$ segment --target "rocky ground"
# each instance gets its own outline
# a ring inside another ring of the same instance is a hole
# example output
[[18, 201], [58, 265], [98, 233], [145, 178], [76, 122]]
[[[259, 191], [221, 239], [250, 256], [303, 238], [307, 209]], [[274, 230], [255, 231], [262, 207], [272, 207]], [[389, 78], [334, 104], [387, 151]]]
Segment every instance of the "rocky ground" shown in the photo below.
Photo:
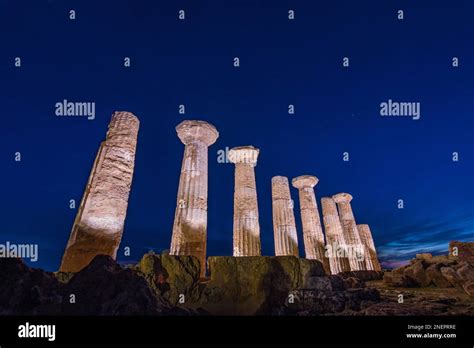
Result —
[[350, 272], [338, 275], [326, 275], [320, 262], [288, 256], [282, 257], [212, 257], [208, 259], [209, 278], [201, 279], [199, 260], [190, 256], [174, 256], [149, 253], [136, 265], [120, 266], [108, 256], [98, 256], [85, 268], [77, 273], [52, 273], [30, 268], [19, 259], [0, 259], [0, 315], [294, 315], [298, 316], [325, 315], [474, 315], [474, 300], [469, 286], [474, 268], [469, 258], [432, 257], [426, 254], [419, 255], [408, 266], [386, 273], [370, 271]]

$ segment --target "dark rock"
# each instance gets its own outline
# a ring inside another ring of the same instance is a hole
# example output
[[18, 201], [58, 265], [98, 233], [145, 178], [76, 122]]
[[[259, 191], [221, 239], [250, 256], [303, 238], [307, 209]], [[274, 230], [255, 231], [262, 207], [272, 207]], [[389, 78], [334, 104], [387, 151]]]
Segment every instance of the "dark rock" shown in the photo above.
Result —
[[59, 283], [52, 273], [46, 272], [38, 269], [30, 268], [20, 259], [12, 258], [0, 258], [0, 315], [44, 315], [48, 314], [55, 315], [60, 314], [60, 307], [62, 300]]
[[407, 267], [404, 272], [404, 276], [410, 279], [419, 286], [422, 287], [426, 287], [430, 282], [425, 272], [424, 268], [424, 264], [422, 260], [420, 260]]
[[232, 314], [236, 315], [267, 314], [284, 305], [287, 300], [291, 290], [313, 286], [326, 287], [333, 285], [326, 280], [316, 278], [325, 275], [322, 264], [316, 260], [299, 259], [293, 256], [283, 256], [269, 257], [265, 256], [247, 257], [222, 257], [208, 257], [208, 268], [210, 272], [210, 279], [206, 284], [201, 293], [200, 304], [214, 314]]
[[416, 287], [419, 285], [415, 281], [408, 277], [402, 274], [396, 273], [392, 271], [393, 272], [386, 272], [384, 275], [383, 279], [384, 283], [390, 286], [397, 287]]
[[72, 277], [73, 277], [75, 273], [71, 272], [55, 272], [54, 275], [59, 282], [64, 283], [68, 283]]
[[[52, 273], [30, 268], [20, 259], [0, 259], [0, 314], [5, 315], [160, 315], [164, 314], [185, 315], [195, 314], [194, 312], [171, 306], [153, 293], [144, 279], [136, 274], [130, 269], [124, 269], [108, 256], [100, 255], [93, 259], [89, 265], [76, 274], [66, 283], [64, 274], [55, 275]], [[63, 279], [61, 283], [57, 278]]]
[[470, 281], [472, 280], [468, 281], [463, 284], [463, 288], [466, 293], [470, 296], [474, 297], [474, 281]]
[[191, 256], [174, 256], [166, 254], [161, 255], [152, 253], [147, 253], [143, 257], [137, 266], [138, 274], [144, 277], [153, 291], [158, 295], [167, 300], [174, 305], [178, 305], [180, 299], [180, 295], [184, 295], [185, 304], [189, 304], [196, 303], [199, 298], [199, 289], [200, 263], [197, 257]]
[[[170, 306], [155, 296], [144, 279], [136, 274], [130, 269], [122, 269], [110, 256], [100, 255], [94, 258], [91, 263], [75, 275], [66, 285], [63, 292], [66, 298], [63, 307], [63, 312], [68, 314], [81, 315], [148, 315], [171, 314], [186, 314], [186, 312], [177, 308]], [[70, 294], [75, 294], [75, 303], [69, 303]]]
[[457, 268], [456, 272], [460, 278], [464, 281], [474, 281], [474, 267], [467, 263], [468, 262], [463, 262], [462, 265], [461, 264], [459, 268]]
[[380, 300], [379, 292], [375, 289], [371, 288], [365, 289], [350, 289], [346, 291], [329, 291], [307, 290], [295, 290], [289, 293], [293, 296], [293, 302], [286, 302], [286, 310], [284, 314], [295, 315], [310, 315], [333, 314], [341, 313], [342, 315], [346, 311], [359, 311], [363, 306]]
[[356, 288], [360, 288], [365, 287], [365, 283], [358, 278], [353, 277], [349, 277], [344, 279], [344, 283], [346, 287], [346, 288], [351, 289]]
[[455, 287], [462, 287], [462, 280], [456, 272], [455, 270], [449, 267], [441, 267], [440, 270], [443, 276], [449, 283]]
[[362, 281], [382, 280], [384, 272], [379, 271], [367, 270], [363, 270], [361, 271], [356, 271], [344, 272], [337, 274], [343, 278], [357, 278]]
[[426, 270], [426, 274], [428, 278], [429, 282], [440, 288], [445, 288], [452, 287], [452, 285], [443, 275], [440, 270], [440, 266], [437, 264], [436, 264], [429, 266]]

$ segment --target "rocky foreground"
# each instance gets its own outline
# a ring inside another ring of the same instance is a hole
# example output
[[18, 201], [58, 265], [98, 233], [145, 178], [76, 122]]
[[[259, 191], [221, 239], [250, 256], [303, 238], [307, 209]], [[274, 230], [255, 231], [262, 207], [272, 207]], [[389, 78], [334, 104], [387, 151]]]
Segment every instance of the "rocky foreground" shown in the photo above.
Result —
[[[421, 263], [424, 272], [431, 274], [432, 258], [429, 262], [426, 255], [413, 261], [410, 265], [386, 274], [382, 282], [382, 272], [367, 271], [353, 272], [337, 275], [326, 275], [322, 266], [318, 261], [297, 258], [292, 256], [276, 257], [212, 257], [208, 259], [209, 278], [200, 278], [200, 265], [198, 259], [190, 256], [174, 256], [149, 253], [136, 265], [121, 266], [107, 256], [98, 256], [85, 268], [77, 273], [52, 273], [30, 268], [19, 259], [0, 259], [0, 315], [427, 315], [474, 314], [474, 298], [459, 284], [441, 288], [434, 280], [414, 286], [415, 282], [405, 283], [412, 273], [411, 268], [415, 268], [418, 276]], [[452, 260], [448, 262], [443, 258], [443, 264], [465, 275], [474, 270], [473, 265], [467, 261]], [[399, 294], [404, 294], [401, 304]], [[398, 274], [402, 274], [402, 283]]]

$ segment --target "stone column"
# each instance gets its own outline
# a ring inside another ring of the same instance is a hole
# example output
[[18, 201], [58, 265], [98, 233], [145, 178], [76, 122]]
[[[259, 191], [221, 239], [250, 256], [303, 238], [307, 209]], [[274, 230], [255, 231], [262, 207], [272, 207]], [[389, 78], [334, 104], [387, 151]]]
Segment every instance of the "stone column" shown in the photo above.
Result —
[[305, 175], [293, 178], [292, 183], [293, 186], [298, 189], [304, 242], [306, 259], [314, 259], [318, 260], [323, 264], [324, 268], [329, 275], [330, 269], [328, 258], [325, 255], [325, 248], [324, 237], [319, 214], [317, 203], [315, 196], [314, 188], [319, 180], [316, 176]]
[[297, 234], [293, 209], [293, 202], [291, 199], [288, 178], [281, 176], [276, 176], [272, 178], [272, 206], [275, 246], [275, 255], [278, 256], [290, 255], [299, 256]]
[[170, 251], [170, 255], [182, 255], [195, 256], [199, 259], [201, 266], [201, 276], [204, 277], [206, 272], [207, 217], [208, 179], [208, 147], [216, 141], [219, 135], [215, 127], [207, 122], [194, 120], [187, 120], [180, 123], [176, 128], [178, 136], [185, 146], [177, 197], [177, 202]]
[[364, 251], [364, 247], [360, 239], [350, 202], [353, 198], [350, 194], [344, 193], [340, 193], [333, 196], [334, 201], [336, 202], [338, 206], [339, 214], [343, 229], [344, 237], [346, 245], [346, 250], [349, 254], [349, 260], [351, 267], [351, 271], [362, 270], [366, 270]]
[[122, 236], [128, 203], [128, 199], [132, 181], [139, 123], [138, 117], [128, 112], [115, 112], [112, 117], [106, 137], [106, 140], [101, 143], [79, 207], [60, 267], [61, 272], [77, 272], [89, 264], [95, 256], [101, 254], [108, 255], [115, 259]]
[[344, 248], [345, 244], [343, 230], [337, 210], [336, 204], [332, 198], [328, 197], [323, 197], [321, 200], [324, 228], [325, 228], [326, 244], [331, 272], [333, 274], [350, 271], [350, 266], [349, 259], [346, 257]]
[[260, 229], [255, 174], [254, 167], [256, 166], [259, 153], [259, 149], [257, 149], [252, 146], [234, 147], [229, 152], [229, 160], [235, 164], [234, 212], [233, 223], [233, 256], [261, 256]]
[[381, 267], [377, 257], [376, 249], [374, 243], [370, 228], [367, 224], [359, 224], [357, 226], [362, 243], [365, 245], [366, 257], [366, 261], [367, 269], [370, 270], [381, 271]]

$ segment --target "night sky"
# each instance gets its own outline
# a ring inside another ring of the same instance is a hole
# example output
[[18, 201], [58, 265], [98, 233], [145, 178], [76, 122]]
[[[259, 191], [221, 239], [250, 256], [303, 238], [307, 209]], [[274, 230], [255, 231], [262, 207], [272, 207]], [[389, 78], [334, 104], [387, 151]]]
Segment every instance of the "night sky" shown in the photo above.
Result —
[[[0, 153], [2, 186], [0, 243], [39, 243], [39, 259], [34, 266], [57, 271], [77, 210], [69, 209], [69, 199], [80, 201], [100, 142], [104, 140], [111, 114], [118, 109], [132, 112], [141, 119], [135, 170], [124, 233], [118, 259], [126, 263], [140, 259], [144, 252], [169, 250], [183, 148], [174, 127], [184, 119], [202, 119], [215, 125], [221, 136], [209, 150], [208, 255], [232, 255], [232, 233], [234, 164], [217, 162], [218, 150], [249, 144], [261, 149], [256, 171], [263, 255], [274, 255], [271, 207], [271, 176], [282, 175], [292, 178], [304, 174], [316, 175], [320, 180], [316, 188], [317, 199], [343, 191], [354, 195], [352, 205], [357, 223], [369, 223], [383, 266], [395, 266], [421, 252], [444, 253], [450, 240], [474, 241], [473, 129], [474, 123], [474, 1], [262, 1], [252, 0], [200, 1], [26, 1], [0, 0], [0, 89], [1, 113]], [[380, 103], [390, 100], [421, 103], [421, 118], [380, 116]], [[65, 99], [75, 102], [96, 102], [96, 118], [55, 116], [55, 104]], [[297, 191], [292, 187], [300, 249], [304, 253]], [[131, 247], [131, 257], [123, 256], [123, 247]], [[186, 20], [178, 20], [178, 10], [185, 10]], [[179, 104], [185, 104], [186, 115], [178, 114]], [[69, 10], [76, 10], [76, 20], [69, 20]], [[295, 20], [288, 20], [288, 10], [295, 10]], [[124, 57], [131, 57], [131, 67], [124, 67]], [[350, 57], [350, 67], [343, 67], [343, 57]], [[404, 20], [397, 19], [397, 10], [404, 10]], [[295, 105], [295, 114], [288, 114], [288, 104]], [[459, 67], [452, 66], [453, 56], [459, 58]], [[398, 199], [404, 200], [404, 209], [397, 209]], [[21, 57], [21, 67], [15, 67], [15, 57]], [[240, 67], [234, 67], [234, 57], [240, 57]], [[21, 152], [21, 162], [15, 162], [15, 152]], [[349, 162], [343, 161], [343, 152], [349, 152]], [[453, 161], [453, 152], [459, 153], [459, 161]]]

